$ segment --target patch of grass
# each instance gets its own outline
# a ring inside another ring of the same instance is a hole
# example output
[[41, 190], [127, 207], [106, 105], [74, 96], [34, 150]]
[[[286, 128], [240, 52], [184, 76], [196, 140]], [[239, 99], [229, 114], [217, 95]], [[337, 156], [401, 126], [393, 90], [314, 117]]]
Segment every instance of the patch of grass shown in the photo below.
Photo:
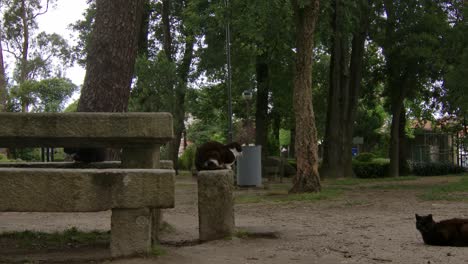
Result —
[[403, 177], [399, 177], [377, 178], [347, 178], [332, 180], [327, 180], [329, 179], [324, 180], [324, 184], [326, 184], [336, 186], [350, 186], [364, 184], [372, 183], [387, 182], [393, 182], [408, 181], [420, 179], [420, 177], [414, 176], [407, 176]]
[[110, 232], [99, 232], [101, 231], [84, 232], [80, 231], [73, 227], [73, 228], [60, 232], [50, 233], [26, 231], [20, 232], [9, 232], [0, 234], [0, 239], [6, 239], [11, 240], [18, 244], [19, 247], [28, 248], [63, 247], [67, 247], [79, 245], [85, 245], [108, 244], [110, 240]]
[[442, 185], [436, 186], [431, 186], [431, 188], [424, 193], [419, 196], [422, 200], [436, 200], [459, 201], [468, 201], [468, 179], [465, 174], [465, 177], [461, 177], [459, 181]]
[[192, 177], [192, 172], [188, 170], [180, 170], [178, 171], [179, 175], [178, 173], [177, 177], [185, 177], [189, 178]]
[[166, 249], [162, 248], [161, 246], [156, 244], [155, 246], [154, 244], [151, 250], [151, 255], [156, 256], [163, 256], [167, 254], [167, 253]]
[[167, 233], [175, 233], [176, 229], [174, 226], [165, 221], [162, 221], [162, 222], [159, 228], [160, 232]]
[[321, 192], [315, 193], [306, 193], [288, 194], [287, 191], [273, 191], [261, 194], [242, 194], [235, 197], [235, 203], [241, 204], [250, 203], [258, 203], [267, 202], [280, 203], [284, 202], [305, 201], [310, 202], [331, 199], [335, 198], [342, 194], [342, 189], [338, 188], [323, 188]]
[[375, 184], [377, 185], [363, 186], [358, 187], [361, 189], [370, 189], [389, 190], [416, 190], [427, 189], [431, 187], [427, 185], [406, 184]]

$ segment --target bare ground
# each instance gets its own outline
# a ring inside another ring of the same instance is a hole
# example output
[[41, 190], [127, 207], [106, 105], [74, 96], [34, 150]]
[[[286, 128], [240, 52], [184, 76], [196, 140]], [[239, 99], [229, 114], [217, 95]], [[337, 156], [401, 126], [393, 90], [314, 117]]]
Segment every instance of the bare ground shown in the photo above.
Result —
[[[424, 201], [417, 197], [422, 192], [422, 188], [370, 188], [368, 183], [364, 187], [354, 186], [335, 199], [312, 202], [293, 202], [277, 203], [271, 202], [236, 205], [236, 226], [241, 230], [263, 234], [277, 234], [279, 238], [236, 238], [197, 244], [198, 230], [196, 183], [193, 179], [184, 178], [178, 180], [176, 191], [176, 208], [164, 211], [164, 219], [174, 227], [174, 231], [164, 233], [162, 237], [162, 256], [109, 260], [107, 247], [98, 246], [72, 248], [23, 250], [13, 243], [9, 244], [0, 244], [0, 263], [26, 263], [51, 263], [55, 262], [72, 263], [164, 264], [199, 263], [253, 264], [316, 263], [324, 264], [349, 263], [419, 263], [423, 264], [468, 263], [468, 248], [436, 247], [424, 245], [420, 236], [415, 227], [414, 213], [425, 214], [432, 213], [437, 220], [455, 217], [468, 217], [468, 204], [462, 202]], [[56, 231], [76, 227], [81, 230], [108, 230], [110, 226], [110, 212], [98, 213], [54, 213], [0, 213], [0, 232], [29, 230], [42, 231]], [[458, 179], [453, 177], [433, 177], [395, 183], [401, 185], [422, 186], [442, 184]], [[241, 190], [236, 194], [255, 193], [262, 193], [258, 190]]]

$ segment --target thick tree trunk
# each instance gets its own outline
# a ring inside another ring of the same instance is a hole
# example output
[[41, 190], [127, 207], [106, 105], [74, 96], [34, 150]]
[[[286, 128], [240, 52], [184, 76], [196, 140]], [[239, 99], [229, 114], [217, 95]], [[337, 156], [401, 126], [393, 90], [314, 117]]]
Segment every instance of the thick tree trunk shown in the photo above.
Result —
[[343, 139], [344, 127], [342, 116], [344, 110], [344, 95], [346, 83], [345, 73], [348, 67], [346, 62], [347, 52], [345, 48], [347, 45], [346, 33], [343, 28], [343, 17], [342, 0], [333, 0], [334, 13], [332, 26], [333, 30], [330, 67], [330, 86], [329, 90], [326, 129], [324, 144], [324, 153], [321, 174], [322, 178], [333, 178], [344, 177], [343, 165], [344, 145]]
[[329, 177], [334, 178], [350, 176], [353, 174], [352, 169], [352, 159], [351, 152], [354, 122], [356, 117], [357, 103], [361, 86], [365, 40], [367, 36], [367, 32], [369, 23], [368, 12], [368, 5], [366, 1], [362, 1], [360, 5], [362, 13], [361, 13], [358, 27], [353, 34], [351, 58], [349, 62], [349, 54], [347, 33], [344, 29], [344, 13], [342, 0], [334, 0], [334, 6], [335, 10], [333, 22], [333, 29], [332, 52], [330, 67], [330, 83], [325, 141], [323, 167], [321, 171], [322, 178]]
[[400, 143], [399, 132], [401, 107], [397, 107], [396, 105], [392, 107], [392, 124], [390, 132], [390, 161], [389, 176], [392, 177], [398, 177], [399, 175], [399, 157], [400, 153], [399, 149]]
[[399, 175], [401, 176], [405, 176], [409, 174], [410, 172], [407, 156], [406, 145], [407, 141], [406, 132], [405, 127], [406, 129], [406, 110], [403, 104], [401, 111], [400, 109], [399, 128], [399, 161]]
[[267, 137], [268, 133], [267, 129], [268, 125], [267, 119], [268, 113], [268, 105], [269, 83], [269, 76], [268, 71], [267, 56], [265, 54], [257, 56], [256, 61], [256, 68], [257, 90], [256, 110], [255, 117], [255, 141], [256, 145], [261, 145], [263, 149], [262, 153], [263, 157], [266, 152]]
[[[128, 1], [124, 0], [96, 0], [96, 15], [94, 28], [91, 37], [90, 47], [87, 59], [86, 74], [77, 109], [78, 112], [123, 112], [127, 111], [131, 85], [138, 48], [138, 40], [141, 27], [141, 21], [143, 9], [143, 0]], [[95, 149], [91, 150], [77, 150], [78, 156], [83, 155], [85, 160], [89, 158], [93, 161], [112, 160], [119, 159], [119, 155], [118, 151], [108, 151], [105, 155], [103, 149]]]
[[352, 155], [351, 150], [354, 131], [354, 125], [356, 118], [358, 102], [362, 85], [361, 84], [364, 65], [365, 41], [368, 34], [369, 24], [370, 1], [366, 0], [361, 0], [360, 4], [362, 13], [360, 14], [359, 23], [359, 28], [353, 34], [350, 67], [349, 90], [347, 101], [347, 108], [344, 112], [344, 125], [345, 129], [343, 143], [344, 146], [343, 167], [344, 176], [349, 176], [353, 175], [352, 164]]
[[297, 172], [293, 180], [293, 185], [290, 192], [317, 192], [321, 190], [320, 179], [318, 169], [317, 136], [312, 100], [312, 89], [311, 85], [312, 81], [311, 75], [315, 25], [318, 17], [319, 7], [319, 0], [313, 0], [299, 4], [297, 0], [292, 0], [293, 8], [296, 21], [296, 57], [294, 81], [294, 93], [293, 97], [296, 126], [296, 150]]
[[127, 111], [130, 88], [134, 70], [134, 66], [138, 48], [138, 38], [140, 30], [143, 7], [143, 0], [128, 1], [124, 0], [96, 0], [96, 15], [94, 31], [92, 33], [89, 53], [87, 59], [87, 69], [77, 111], [82, 112], [122, 112]]

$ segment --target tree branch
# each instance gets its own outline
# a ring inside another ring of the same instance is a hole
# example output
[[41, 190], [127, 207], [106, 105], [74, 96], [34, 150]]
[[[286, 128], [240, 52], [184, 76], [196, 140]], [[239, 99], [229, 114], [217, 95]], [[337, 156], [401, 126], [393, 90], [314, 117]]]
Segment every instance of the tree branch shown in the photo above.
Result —
[[42, 15], [48, 12], [49, 5], [49, 1], [51, 0], [47, 0], [46, 9], [42, 12], [40, 12], [36, 14], [31, 18], [34, 19], [38, 16], [41, 15]]

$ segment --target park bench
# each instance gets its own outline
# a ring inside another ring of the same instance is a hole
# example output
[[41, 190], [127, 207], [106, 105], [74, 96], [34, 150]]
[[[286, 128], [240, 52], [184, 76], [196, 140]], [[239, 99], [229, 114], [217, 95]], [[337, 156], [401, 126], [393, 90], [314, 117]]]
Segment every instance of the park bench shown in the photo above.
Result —
[[173, 138], [172, 119], [171, 115], [166, 113], [0, 113], [0, 147], [14, 148], [31, 147], [107, 148], [122, 149], [122, 160], [120, 165], [85, 168], [71, 168], [56, 166], [48, 167], [38, 166], [0, 167], [0, 212], [90, 212], [112, 210], [110, 253], [114, 257], [150, 252], [152, 245], [152, 237], [158, 222], [156, 218], [160, 208], [174, 208], [174, 169], [160, 169], [160, 146]]

